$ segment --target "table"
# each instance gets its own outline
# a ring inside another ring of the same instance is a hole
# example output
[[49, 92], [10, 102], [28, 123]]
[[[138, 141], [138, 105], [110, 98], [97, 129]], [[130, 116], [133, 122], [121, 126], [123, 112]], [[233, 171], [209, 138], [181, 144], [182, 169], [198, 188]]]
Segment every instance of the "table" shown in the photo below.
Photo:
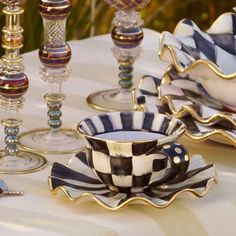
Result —
[[[72, 155], [45, 155], [49, 163], [47, 168], [35, 173], [15, 176], [11, 175], [0, 175], [12, 189], [17, 189], [25, 191], [25, 196], [0, 198], [0, 236], [40, 235], [51, 236], [66, 235], [70, 236], [97, 235], [108, 236], [123, 235], [140, 235], [159, 236], [182, 235], [201, 236], [210, 235], [215, 236], [219, 235], [236, 236], [236, 148], [212, 142], [197, 143], [184, 138], [180, 141], [185, 144], [191, 154], [198, 153], [204, 156], [207, 161], [216, 164], [218, 172], [219, 183], [213, 186], [205, 197], [200, 199], [188, 194], [183, 194], [168, 207], [164, 209], [158, 209], [142, 204], [136, 205], [132, 204], [118, 211], [107, 211], [90, 199], [84, 200], [76, 204], [70, 201], [61, 193], [54, 195], [50, 192], [47, 181], [47, 177], [49, 173], [51, 164], [56, 161], [66, 165]], [[104, 89], [114, 88], [117, 84], [118, 66], [111, 52], [112, 43], [108, 34], [88, 39], [70, 42], [73, 53], [70, 65], [72, 69], [70, 79], [63, 84], [63, 90], [67, 97], [63, 107], [63, 117], [64, 127], [75, 128], [79, 120], [99, 112], [87, 106], [85, 98], [92, 92]], [[30, 88], [26, 95], [26, 101], [20, 115], [24, 122], [20, 130], [27, 130], [38, 127], [39, 122], [42, 127], [46, 126], [47, 118], [46, 114], [47, 108], [42, 96], [47, 92], [47, 84], [40, 79], [39, 68], [42, 66], [37, 56], [37, 50], [24, 54], [24, 60], [26, 72], [30, 79]], [[135, 65], [135, 85], [143, 74], [160, 75], [168, 65], [159, 61], [157, 52], [159, 37], [158, 33], [146, 29], [142, 55]], [[4, 135], [1, 129], [1, 147], [5, 146], [3, 140]]]

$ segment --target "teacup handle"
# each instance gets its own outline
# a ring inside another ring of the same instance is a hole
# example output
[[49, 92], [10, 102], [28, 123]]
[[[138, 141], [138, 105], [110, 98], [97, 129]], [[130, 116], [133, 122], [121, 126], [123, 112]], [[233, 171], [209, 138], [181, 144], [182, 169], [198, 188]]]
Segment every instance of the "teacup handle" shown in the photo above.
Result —
[[148, 187], [149, 189], [158, 186], [175, 178], [178, 176], [184, 175], [188, 169], [189, 163], [189, 155], [186, 149], [182, 144], [176, 143], [171, 143], [163, 146], [162, 149], [152, 151], [152, 154], [156, 153], [159, 154], [161, 153], [167, 157], [170, 164], [170, 167], [166, 169], [166, 172], [164, 177], [158, 180], [151, 183]]

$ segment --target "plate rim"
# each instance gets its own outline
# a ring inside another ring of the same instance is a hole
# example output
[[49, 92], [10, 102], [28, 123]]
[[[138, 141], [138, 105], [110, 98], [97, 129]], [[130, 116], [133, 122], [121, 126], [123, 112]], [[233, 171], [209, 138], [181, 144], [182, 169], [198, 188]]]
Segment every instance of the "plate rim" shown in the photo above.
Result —
[[[216, 172], [216, 168], [214, 164], [212, 164], [212, 168], [214, 168], [214, 176], [208, 179], [206, 185], [202, 191], [200, 190], [198, 191], [194, 189], [188, 188], [182, 190], [173, 195], [170, 200], [165, 203], [167, 204], [160, 205], [156, 204], [147, 198], [138, 196], [132, 197], [127, 199], [122, 203], [119, 205], [114, 207], [107, 204], [97, 197], [96, 194], [88, 192], [85, 191], [85, 192], [81, 194], [77, 197], [72, 197], [68, 190], [63, 186], [58, 186], [54, 189], [53, 190], [51, 178], [54, 177], [49, 174], [48, 179], [48, 183], [49, 187], [53, 194], [57, 194], [58, 191], [62, 191], [69, 200], [73, 202], [77, 203], [84, 198], [89, 197], [93, 199], [97, 203], [104, 208], [108, 210], [115, 211], [121, 209], [129, 204], [129, 203], [137, 201], [141, 201], [152, 207], [156, 208], [161, 209], [168, 207], [177, 197], [183, 193], [189, 192], [190, 193], [199, 198], [203, 197], [206, 195], [210, 188], [213, 182], [217, 183], [218, 181], [217, 175]], [[72, 161], [76, 156], [76, 154], [74, 154], [67, 164], [68, 165], [65, 166], [70, 167]], [[52, 167], [52, 165], [50, 171], [49, 173], [51, 173]], [[191, 158], [193, 155], [190, 156], [190, 160], [191, 162]], [[200, 155], [202, 159], [204, 158]], [[79, 152], [80, 153], [84, 151]]]

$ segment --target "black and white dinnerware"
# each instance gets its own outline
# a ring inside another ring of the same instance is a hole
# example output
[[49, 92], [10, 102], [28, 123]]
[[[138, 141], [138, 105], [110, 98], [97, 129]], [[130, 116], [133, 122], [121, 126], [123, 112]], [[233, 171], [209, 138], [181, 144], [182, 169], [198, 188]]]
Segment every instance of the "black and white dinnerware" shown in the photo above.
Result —
[[[53, 164], [49, 177], [49, 183], [51, 191], [55, 191], [59, 189], [73, 202], [77, 202], [86, 197], [90, 197], [103, 207], [110, 210], [117, 210], [132, 202], [141, 201], [157, 208], [163, 208], [169, 206], [181, 193], [188, 192], [198, 197], [203, 197], [208, 191], [212, 182], [216, 180], [215, 168], [213, 164], [206, 165], [203, 158], [198, 155], [191, 156], [191, 157], [188, 169], [186, 173], [182, 175], [155, 185], [149, 185], [144, 191], [136, 193], [123, 193], [109, 190], [109, 187], [99, 180], [90, 166], [85, 152], [80, 152], [72, 157], [67, 166], [57, 163]], [[173, 144], [171, 148], [173, 153], [175, 148], [179, 144]]]
[[[178, 175], [184, 174], [188, 167], [189, 159], [187, 152], [181, 145], [177, 145], [174, 149], [170, 149], [172, 143], [178, 139], [182, 135], [185, 130], [185, 126], [183, 122], [178, 119], [167, 115], [148, 112], [134, 111], [136, 112], [114, 112], [95, 115], [85, 119], [78, 124], [78, 131], [85, 140], [87, 145], [87, 156], [89, 164], [98, 178], [113, 191], [120, 192], [141, 192], [154, 181], [162, 182], [164, 180], [171, 179]], [[176, 151], [173, 153], [168, 150]]]
[[188, 19], [184, 19], [178, 23], [173, 34], [164, 31], [161, 36], [160, 49], [159, 54], [161, 59], [170, 63], [173, 64], [180, 75], [189, 75], [194, 80], [201, 84], [204, 89], [217, 101], [221, 102], [224, 106], [233, 111], [236, 112], [236, 95], [235, 91], [236, 83], [236, 39], [235, 35], [236, 31], [236, 15], [233, 13], [225, 13], [219, 17], [207, 31], [203, 31], [192, 21]]
[[150, 76], [146, 76], [141, 79], [139, 87], [139, 93], [137, 99], [137, 106], [142, 107], [143, 110], [153, 112], [172, 114], [183, 121], [186, 126], [185, 134], [191, 139], [197, 141], [203, 141], [209, 139], [213, 139], [216, 141], [226, 144], [236, 145], [235, 113], [223, 110], [222, 104], [213, 99], [210, 95], [207, 95], [206, 90], [202, 88], [201, 84], [198, 83], [188, 77], [181, 77], [179, 74], [167, 73], [161, 78]]

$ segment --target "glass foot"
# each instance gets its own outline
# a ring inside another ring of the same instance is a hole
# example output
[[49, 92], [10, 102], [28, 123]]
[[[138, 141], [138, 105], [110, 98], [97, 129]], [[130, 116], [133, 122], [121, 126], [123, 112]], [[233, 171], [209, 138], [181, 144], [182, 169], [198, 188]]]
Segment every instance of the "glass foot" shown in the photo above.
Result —
[[0, 174], [22, 174], [34, 172], [40, 170], [45, 167], [47, 163], [46, 159], [42, 156], [38, 154], [26, 151], [20, 151], [14, 156], [7, 155], [5, 151], [1, 149], [0, 154]]
[[99, 110], [106, 111], [130, 111], [135, 110], [135, 108], [133, 100], [133, 95], [132, 91], [135, 89], [115, 89], [111, 90], [108, 90], [100, 91], [93, 93], [87, 97], [87, 103], [92, 107]]
[[19, 146], [27, 150], [33, 151], [50, 154], [63, 154], [74, 153], [78, 152], [81, 148], [85, 146], [85, 142], [83, 141], [75, 130], [65, 129], [61, 129], [56, 131], [48, 129], [36, 129], [38, 130], [33, 130], [19, 134], [18, 139], [19, 137]]

